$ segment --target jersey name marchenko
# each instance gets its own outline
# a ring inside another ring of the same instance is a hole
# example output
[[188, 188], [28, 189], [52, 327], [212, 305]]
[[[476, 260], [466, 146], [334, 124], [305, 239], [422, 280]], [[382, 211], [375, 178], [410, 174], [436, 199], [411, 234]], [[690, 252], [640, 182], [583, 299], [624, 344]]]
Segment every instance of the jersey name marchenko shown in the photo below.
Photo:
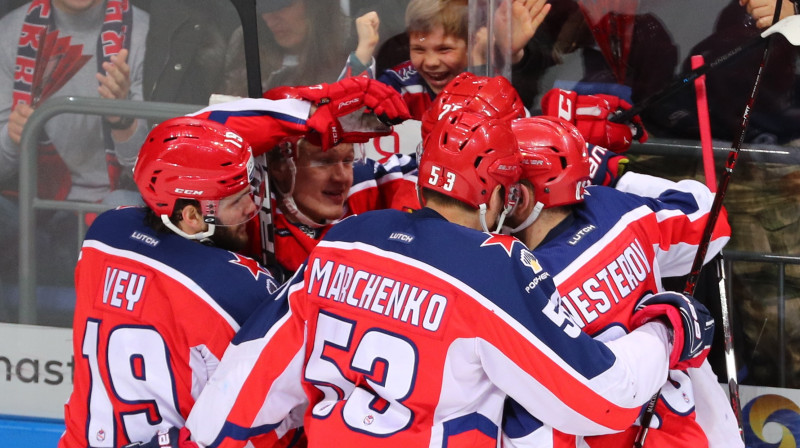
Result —
[[427, 288], [373, 273], [366, 270], [329, 260], [325, 261], [320, 258], [314, 258], [311, 264], [310, 280], [307, 291], [311, 295], [326, 300], [366, 310], [417, 327], [434, 332], [438, 330], [449, 300], [443, 295], [433, 293]]

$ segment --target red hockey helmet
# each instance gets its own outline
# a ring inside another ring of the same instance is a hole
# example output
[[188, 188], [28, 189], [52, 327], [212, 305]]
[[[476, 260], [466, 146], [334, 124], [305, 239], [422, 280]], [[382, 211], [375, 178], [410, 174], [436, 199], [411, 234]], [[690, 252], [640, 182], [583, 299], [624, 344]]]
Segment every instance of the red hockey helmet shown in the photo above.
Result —
[[535, 200], [542, 203], [545, 208], [582, 202], [585, 186], [589, 185], [589, 174], [590, 164], [584, 139], [574, 125], [560, 118], [544, 116], [515, 119], [511, 125], [518, 142], [522, 159], [522, 179], [530, 181], [534, 188]]
[[468, 72], [463, 72], [446, 85], [436, 98], [429, 109], [423, 114], [421, 128], [422, 140], [430, 133], [436, 123], [448, 113], [462, 108], [483, 114], [488, 117], [504, 120], [509, 120], [526, 116], [525, 108], [516, 90], [507, 79], [501, 76], [490, 77], [478, 76]]
[[460, 110], [449, 114], [435, 126], [424, 143], [424, 149], [420, 157], [418, 182], [419, 188], [427, 188], [459, 200], [476, 208], [488, 203], [493, 189], [498, 185], [502, 185], [508, 192], [520, 179], [520, 157], [516, 140], [508, 122], [487, 117], [479, 113], [466, 110]]
[[253, 179], [254, 163], [250, 145], [232, 130], [217, 122], [191, 117], [178, 117], [162, 122], [151, 131], [141, 149], [134, 167], [134, 179], [146, 204], [158, 215], [172, 215], [177, 199], [192, 199], [200, 202], [202, 213], [206, 222], [213, 223], [220, 200], [240, 192], [246, 187], [250, 186]]

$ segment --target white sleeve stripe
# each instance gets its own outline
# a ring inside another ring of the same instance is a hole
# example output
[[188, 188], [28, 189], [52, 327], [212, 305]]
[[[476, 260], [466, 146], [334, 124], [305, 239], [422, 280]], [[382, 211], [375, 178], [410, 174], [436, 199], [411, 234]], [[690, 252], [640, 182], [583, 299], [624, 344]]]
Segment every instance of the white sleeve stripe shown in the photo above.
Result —
[[404, 92], [415, 94], [422, 93], [424, 92], [423, 86], [419, 85], [407, 85], [409, 86], [404, 86], [400, 89]]
[[349, 192], [348, 196], [352, 196], [356, 193], [377, 187], [377, 183], [375, 179], [368, 179], [361, 182], [352, 185]]
[[[263, 337], [238, 344], [229, 346], [215, 372], [196, 403], [187, 421], [186, 425], [196, 440], [206, 445], [210, 444], [218, 437], [239, 397], [239, 392], [250, 377], [265, 347], [287, 320], [291, 318], [292, 314], [291, 309], [271, 327]], [[304, 354], [304, 344], [297, 353]]]
[[666, 209], [657, 212], [660, 221], [666, 219], [674, 214], [684, 214], [692, 221], [703, 218], [710, 211], [715, 195], [704, 185], [696, 180], [686, 179], [676, 182], [661, 178], [632, 172], [628, 172], [621, 178], [616, 187], [618, 191], [630, 193], [649, 198], [659, 198], [665, 191], [672, 190], [689, 194], [693, 197], [697, 207], [695, 211], [687, 214], [680, 210]]
[[258, 111], [265, 111], [283, 114], [299, 118], [304, 121], [309, 117], [311, 104], [307, 101], [295, 99], [290, 99], [272, 100], [261, 98], [244, 98], [240, 100], [216, 104], [187, 115], [188, 116], [194, 116], [209, 112], [219, 111], [236, 112], [240, 112], [249, 110]]
[[614, 428], [609, 428], [592, 420], [586, 416], [568, 406], [550, 390], [539, 382], [534, 383], [525, 379], [530, 377], [516, 364], [507, 358], [495, 347], [485, 341], [479, 341], [479, 346], [485, 357], [492, 361], [484, 363], [492, 378], [500, 384], [514, 384], [515, 388], [504, 391], [529, 410], [547, 410], [547, 412], [530, 412], [550, 426], [586, 435], [604, 434], [611, 432]]

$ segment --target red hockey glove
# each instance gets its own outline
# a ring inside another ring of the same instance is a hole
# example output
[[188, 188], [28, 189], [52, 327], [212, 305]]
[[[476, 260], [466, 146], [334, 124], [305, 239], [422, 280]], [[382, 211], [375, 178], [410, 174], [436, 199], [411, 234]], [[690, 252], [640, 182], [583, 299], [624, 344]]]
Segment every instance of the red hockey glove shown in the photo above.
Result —
[[385, 125], [397, 124], [411, 117], [408, 108], [400, 95], [392, 88], [378, 81], [361, 76], [342, 79], [335, 83], [293, 88], [299, 97], [312, 102], [317, 108], [307, 121], [307, 126], [316, 132], [308, 135], [309, 141], [326, 149], [343, 142], [355, 143], [365, 142], [374, 137], [390, 134], [391, 129], [386, 126], [379, 130], [361, 129], [345, 129], [339, 119], [351, 113], [358, 113], [365, 108], [372, 111]]
[[593, 145], [589, 145], [590, 179], [592, 185], [599, 185], [615, 187], [619, 179], [624, 173], [630, 161], [627, 156], [612, 152], [600, 146]]
[[139, 442], [128, 444], [122, 448], [198, 448], [198, 445], [194, 442], [189, 440], [190, 436], [189, 430], [184, 427], [180, 429], [173, 427], [167, 430], [159, 430], [155, 436], [148, 442]]
[[602, 94], [592, 95], [578, 95], [576, 92], [554, 88], [547, 92], [542, 99], [541, 105], [544, 115], [559, 117], [575, 124], [586, 141], [591, 144], [599, 145], [617, 153], [626, 152], [634, 139], [645, 143], [648, 136], [641, 119], [637, 114], [630, 123], [615, 123], [608, 121], [609, 117], [619, 110], [626, 110], [632, 107], [629, 103], [615, 96]]
[[658, 318], [666, 318], [671, 324], [674, 334], [673, 348], [670, 357], [670, 369], [682, 370], [692, 367], [699, 367], [707, 357], [714, 334], [714, 320], [707, 308], [697, 300], [688, 295], [675, 292], [663, 292], [641, 298], [637, 304], [631, 320], [631, 325], [636, 328], [651, 320]]

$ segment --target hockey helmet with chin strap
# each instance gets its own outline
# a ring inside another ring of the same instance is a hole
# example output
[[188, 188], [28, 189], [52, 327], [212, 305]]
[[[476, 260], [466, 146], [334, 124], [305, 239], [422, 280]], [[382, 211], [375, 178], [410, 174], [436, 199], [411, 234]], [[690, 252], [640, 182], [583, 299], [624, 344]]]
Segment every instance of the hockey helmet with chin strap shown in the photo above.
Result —
[[[419, 157], [418, 188], [427, 188], [458, 200], [481, 211], [481, 221], [484, 231], [488, 231], [485, 219], [486, 207], [496, 186], [501, 184], [507, 193], [513, 192], [520, 177], [520, 157], [516, 140], [508, 122], [487, 117], [479, 113], [466, 110], [459, 110], [449, 114], [435, 126], [424, 142], [424, 149]], [[504, 205], [503, 219], [513, 201], [509, 193]]]
[[582, 202], [585, 189], [590, 183], [590, 164], [585, 140], [574, 125], [560, 118], [544, 116], [516, 119], [510, 124], [517, 139], [522, 159], [522, 179], [527, 180], [533, 185], [535, 200], [546, 208]]
[[[169, 228], [182, 236], [192, 239], [204, 239], [213, 235], [215, 225], [238, 225], [254, 217], [258, 207], [252, 213], [242, 217], [242, 221], [221, 223], [217, 216], [222, 200], [253, 187], [254, 175], [254, 161], [250, 145], [231, 129], [217, 122], [191, 117], [180, 117], [167, 120], [155, 127], [148, 135], [136, 161], [133, 173], [134, 180], [145, 202], [162, 220]], [[200, 205], [200, 211], [209, 228], [204, 232], [194, 235], [189, 235], [180, 230], [168, 218], [174, 213], [176, 203], [179, 199], [196, 200]]]
[[283, 206], [282, 208], [285, 214], [294, 220], [312, 228], [321, 228], [328, 224], [328, 222], [322, 223], [316, 222], [301, 211], [294, 199], [294, 192], [297, 180], [297, 160], [299, 156], [301, 145], [309, 145], [313, 147], [319, 148], [319, 146], [313, 144], [304, 139], [304, 136], [290, 136], [285, 138], [274, 148], [266, 154], [267, 160], [267, 165], [272, 169], [275, 167], [282, 167], [290, 172], [283, 186], [274, 176], [272, 179], [272, 189], [279, 204]]
[[431, 131], [436, 123], [449, 113], [461, 109], [465, 109], [480, 113], [488, 117], [504, 120], [510, 120], [527, 116], [523, 103], [516, 90], [507, 79], [501, 76], [488, 77], [475, 75], [469, 72], [463, 72], [450, 81], [437, 96], [431, 106], [423, 115], [421, 122], [421, 132], [423, 140]]

